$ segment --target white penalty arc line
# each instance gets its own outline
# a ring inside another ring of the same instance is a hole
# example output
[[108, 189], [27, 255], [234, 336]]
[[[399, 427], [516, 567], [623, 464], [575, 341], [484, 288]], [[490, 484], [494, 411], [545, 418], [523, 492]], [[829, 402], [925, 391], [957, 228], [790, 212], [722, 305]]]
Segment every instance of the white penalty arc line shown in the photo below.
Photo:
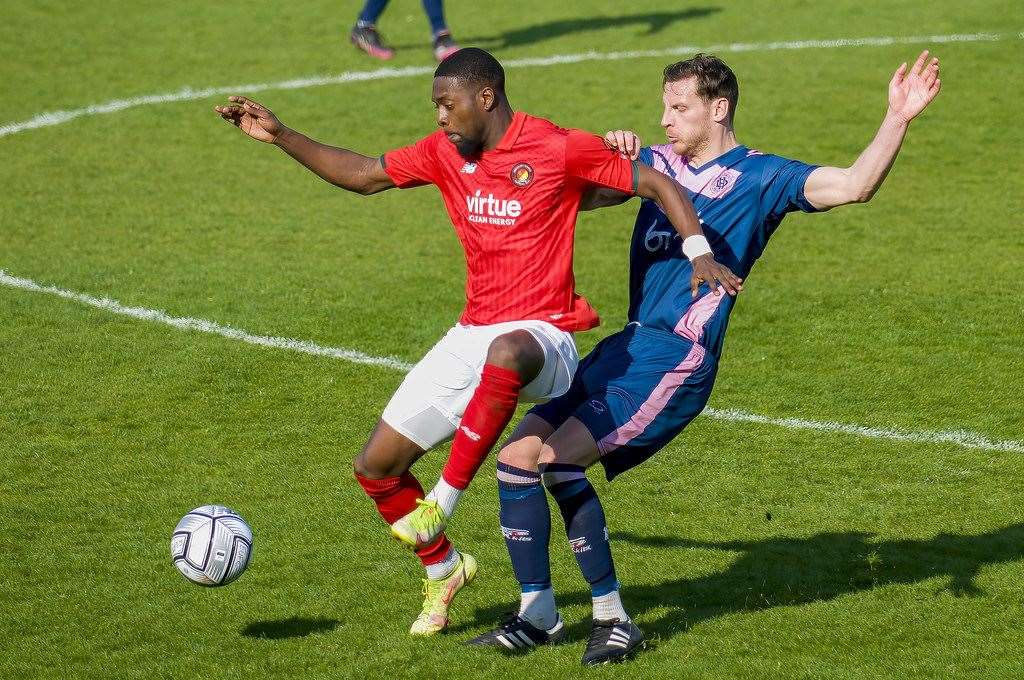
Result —
[[[40, 113], [28, 120], [0, 125], [0, 137], [35, 129], [59, 125], [78, 118], [113, 113], [140, 106], [200, 100], [215, 96], [299, 89], [356, 82], [412, 77], [433, 74], [435, 65], [344, 72], [336, 75], [321, 75], [274, 82], [255, 83], [194, 89], [188, 86], [174, 92], [119, 99], [86, 107]], [[991, 42], [1024, 38], [1024, 32], [1016, 33], [980, 33], [850, 38], [753, 43], [726, 43], [703, 46], [684, 45], [666, 49], [610, 52], [588, 52], [545, 57], [513, 59], [502, 62], [505, 68], [538, 67], [594, 61], [612, 61], [687, 55], [700, 51], [722, 53], [885, 46], [911, 44], [933, 44]]]
[[[51, 295], [127, 317], [160, 323], [182, 330], [198, 331], [264, 347], [287, 350], [408, 372], [414, 365], [396, 358], [372, 356], [352, 349], [321, 346], [308, 341], [276, 336], [258, 335], [211, 321], [189, 317], [176, 317], [159, 310], [127, 306], [109, 298], [101, 298], [48, 285], [39, 284], [29, 279], [13, 276], [0, 269], [0, 285], [21, 290]], [[994, 440], [980, 434], [964, 430], [946, 431], [909, 431], [823, 421], [817, 421], [793, 418], [777, 418], [739, 410], [705, 408], [702, 414], [723, 421], [754, 423], [798, 430], [807, 430], [852, 435], [865, 438], [929, 444], [951, 444], [970, 449], [1024, 453], [1024, 442], [1009, 440]]]

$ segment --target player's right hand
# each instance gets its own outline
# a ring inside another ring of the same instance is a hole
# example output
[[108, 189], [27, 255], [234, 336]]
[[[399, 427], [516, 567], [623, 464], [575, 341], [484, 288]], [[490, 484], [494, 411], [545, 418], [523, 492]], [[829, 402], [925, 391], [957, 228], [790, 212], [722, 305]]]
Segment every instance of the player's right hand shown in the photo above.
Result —
[[734, 296], [743, 290], [742, 279], [725, 266], [715, 260], [712, 254], [708, 253], [694, 258], [691, 262], [693, 273], [691, 279], [691, 287], [692, 295], [694, 299], [698, 296], [699, 286], [706, 281], [714, 295], [721, 295], [721, 289], [725, 290], [728, 294]]
[[631, 131], [616, 130], [607, 132], [604, 138], [605, 145], [609, 148], [625, 155], [632, 160], [636, 160], [642, 147], [641, 140], [637, 134]]
[[245, 97], [239, 96], [231, 96], [227, 100], [232, 103], [225, 106], [214, 106], [215, 110], [223, 119], [239, 128], [245, 133], [256, 140], [268, 143], [273, 143], [285, 128], [271, 111], [260, 104]]

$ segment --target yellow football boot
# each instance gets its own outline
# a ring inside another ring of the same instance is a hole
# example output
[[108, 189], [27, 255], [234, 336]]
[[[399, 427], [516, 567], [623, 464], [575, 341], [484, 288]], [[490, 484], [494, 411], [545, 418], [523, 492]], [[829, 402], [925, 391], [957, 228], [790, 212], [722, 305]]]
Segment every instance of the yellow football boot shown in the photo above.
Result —
[[390, 527], [392, 536], [413, 550], [417, 549], [429, 544], [443, 532], [448, 518], [437, 502], [433, 500], [423, 499], [416, 499], [417, 507], [411, 512], [395, 521]]
[[441, 579], [424, 579], [423, 584], [424, 603], [420, 614], [410, 629], [410, 634], [416, 636], [432, 636], [447, 628], [449, 607], [457, 592], [470, 583], [476, 576], [478, 569], [477, 561], [471, 555], [462, 553], [456, 567], [448, 577]]

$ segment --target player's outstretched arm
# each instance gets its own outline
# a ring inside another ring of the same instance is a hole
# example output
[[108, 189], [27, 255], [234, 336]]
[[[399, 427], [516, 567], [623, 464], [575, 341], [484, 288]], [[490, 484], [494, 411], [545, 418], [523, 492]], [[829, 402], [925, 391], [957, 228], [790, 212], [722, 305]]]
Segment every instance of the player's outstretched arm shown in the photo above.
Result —
[[916, 117], [935, 99], [940, 90], [939, 59], [930, 58], [926, 49], [910, 69], [905, 62], [895, 72], [889, 86], [888, 109], [876, 136], [850, 168], [819, 167], [809, 175], [804, 188], [805, 198], [818, 209], [825, 210], [844, 204], [869, 201], [885, 179], [897, 156], [910, 122]]
[[360, 194], [370, 194], [394, 187], [394, 183], [384, 170], [379, 158], [368, 157], [346, 149], [328, 146], [315, 141], [283, 125], [270, 110], [258, 103], [242, 96], [230, 96], [228, 106], [215, 106], [215, 110], [225, 120], [236, 126], [253, 139], [276, 145], [313, 172], [329, 183]]
[[719, 284], [732, 296], [742, 290], [742, 279], [726, 267], [715, 260], [700, 225], [699, 219], [683, 188], [667, 176], [642, 164], [638, 164], [639, 177], [636, 195], [656, 201], [683, 239], [683, 252], [692, 262], [693, 274], [691, 280], [692, 295], [696, 297], [701, 283], [706, 282], [716, 294], [720, 294]]

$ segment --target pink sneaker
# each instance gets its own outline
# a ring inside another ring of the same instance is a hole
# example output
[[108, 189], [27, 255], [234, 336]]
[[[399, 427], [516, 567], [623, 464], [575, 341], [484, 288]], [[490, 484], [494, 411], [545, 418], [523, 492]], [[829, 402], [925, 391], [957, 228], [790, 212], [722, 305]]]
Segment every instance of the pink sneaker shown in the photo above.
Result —
[[350, 42], [358, 48], [375, 58], [383, 60], [388, 60], [392, 59], [394, 55], [394, 51], [383, 43], [382, 38], [374, 26], [362, 26], [356, 25], [352, 30], [350, 34]]
[[451, 33], [447, 29], [439, 32], [434, 36], [433, 47], [435, 59], [440, 62], [444, 60], [462, 48], [453, 40]]

